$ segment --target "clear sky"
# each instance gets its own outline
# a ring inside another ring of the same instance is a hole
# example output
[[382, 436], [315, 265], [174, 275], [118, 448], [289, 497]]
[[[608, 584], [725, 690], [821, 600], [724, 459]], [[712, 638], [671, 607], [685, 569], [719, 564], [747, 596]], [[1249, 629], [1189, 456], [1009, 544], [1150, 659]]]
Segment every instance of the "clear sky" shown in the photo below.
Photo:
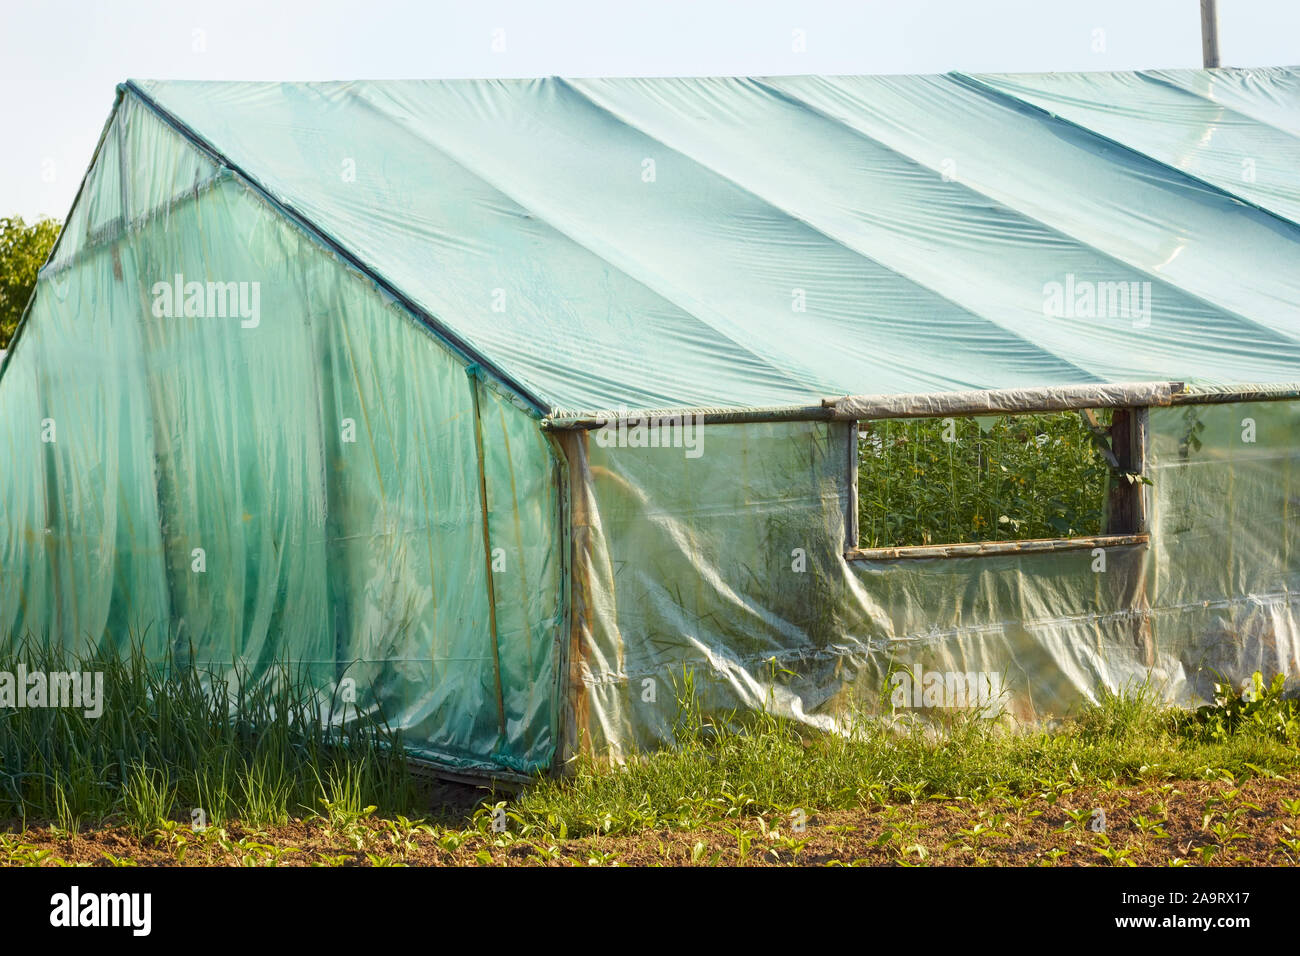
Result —
[[[218, 0], [202, 3], [168, 0], [0, 0], [0, 74], [6, 94], [0, 99], [0, 214], [65, 216], [113, 101], [115, 84], [126, 78], [263, 79], [326, 79], [428, 77], [858, 73], [925, 73], [951, 70], [984, 71], [1106, 70], [1200, 66], [1199, 0], [642, 0], [540, 0], [508, 2], [424, 0]], [[1219, 0], [1221, 52], [1225, 66], [1300, 65], [1300, 0]], [[794, 30], [803, 30], [807, 49], [794, 51]]]

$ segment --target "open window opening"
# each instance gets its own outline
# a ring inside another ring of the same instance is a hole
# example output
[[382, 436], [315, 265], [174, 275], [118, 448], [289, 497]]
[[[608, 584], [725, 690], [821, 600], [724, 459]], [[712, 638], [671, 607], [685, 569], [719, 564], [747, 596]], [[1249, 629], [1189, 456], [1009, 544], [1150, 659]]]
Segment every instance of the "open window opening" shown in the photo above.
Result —
[[1147, 411], [1141, 408], [1108, 408], [1044, 413], [869, 420], [857, 422], [854, 462], [855, 504], [849, 517], [849, 556], [868, 559], [953, 556], [1102, 547], [1146, 542], [1143, 487], [1150, 482], [1142, 475]]

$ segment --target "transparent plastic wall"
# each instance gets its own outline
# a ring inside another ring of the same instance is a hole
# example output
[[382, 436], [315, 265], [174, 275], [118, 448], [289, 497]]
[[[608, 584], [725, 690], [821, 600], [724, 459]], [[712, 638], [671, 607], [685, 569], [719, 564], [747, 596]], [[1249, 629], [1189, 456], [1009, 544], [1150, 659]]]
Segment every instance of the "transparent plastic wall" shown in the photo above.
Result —
[[1150, 472], [1156, 500], [1153, 515], [1152, 627], [1168, 678], [1194, 701], [1212, 698], [1219, 675], [1237, 685], [1257, 670], [1267, 675], [1286, 673], [1293, 691], [1300, 677], [1300, 402], [1274, 401], [1151, 410]]
[[[407, 312], [284, 218], [245, 183], [212, 164], [128, 96], [110, 126], [59, 249], [45, 270], [0, 385], [0, 634], [75, 645], [144, 641], [149, 653], [223, 673], [240, 665], [259, 678], [280, 661], [305, 672], [325, 696], [349, 678], [361, 711], [380, 710], [414, 752], [456, 767], [529, 771], [549, 765], [554, 749], [555, 637], [562, 618], [558, 462], [531, 417], [467, 368]], [[480, 429], [488, 511], [486, 543], [476, 429]], [[489, 614], [489, 573], [496, 598], [496, 649]]]
[[[616, 757], [670, 743], [684, 679], [691, 672], [702, 708], [716, 716], [731, 708], [758, 709], [774, 694], [774, 708], [831, 729], [835, 724], [834, 698], [843, 682], [836, 674], [852, 660], [867, 657], [866, 636], [851, 631], [853, 595], [841, 558], [848, 475], [847, 427], [797, 423], [700, 426], [696, 448], [603, 446], [599, 432], [568, 434], [565, 448], [570, 460], [574, 560], [573, 631], [570, 651], [565, 752], [580, 748]], [[774, 671], [793, 671], [774, 682], [769, 679]]]
[[1030, 724], [1068, 715], [1103, 691], [1145, 682], [1173, 704], [1190, 705], [1212, 698], [1215, 679], [1241, 681], [1255, 670], [1300, 676], [1296, 622], [1300, 577], [1296, 553], [1297, 503], [1291, 477], [1300, 442], [1300, 404], [1263, 403], [1151, 409], [1148, 464], [1151, 541], [1146, 545], [974, 557], [867, 561], [845, 559], [845, 516], [851, 503], [851, 424], [799, 423], [703, 426], [698, 457], [686, 457], [681, 448], [602, 446], [592, 434], [569, 437], [574, 521], [574, 608], [566, 746], [618, 757], [671, 742], [683, 675], [691, 673], [701, 707], [714, 717], [764, 708], [824, 729], [846, 731], [856, 719], [900, 715], [939, 723], [961, 710]]

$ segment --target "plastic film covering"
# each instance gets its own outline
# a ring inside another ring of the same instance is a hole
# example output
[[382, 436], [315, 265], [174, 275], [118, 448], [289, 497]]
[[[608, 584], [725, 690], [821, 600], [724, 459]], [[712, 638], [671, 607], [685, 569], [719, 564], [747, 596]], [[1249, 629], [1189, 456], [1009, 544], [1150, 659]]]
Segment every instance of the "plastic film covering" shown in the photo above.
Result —
[[[1291, 339], [1297, 334], [1295, 303], [1300, 300], [1300, 252], [1291, 229], [1280, 228], [1275, 216], [1254, 209], [1137, 150], [1115, 148], [1090, 131], [1044, 115], [1032, 105], [989, 92], [974, 79], [955, 76], [908, 77], [779, 77], [768, 81], [773, 88], [879, 142], [938, 175], [947, 175], [970, 191], [1079, 241], [1152, 280], [1153, 297], [1160, 280]], [[1268, 88], [1295, 71], [1187, 71], [1181, 75], [1225, 91], [1235, 80], [1251, 91], [1241, 97], [1300, 123], [1300, 101], [1281, 99]], [[1153, 99], [1137, 104], [1135, 122], [1120, 136], [1130, 145], [1148, 123], [1169, 122], [1157, 99], [1165, 92], [1149, 82], [1142, 87]], [[1197, 130], [1213, 150], [1216, 127], [1209, 121]], [[1239, 156], [1225, 153], [1225, 162], [1237, 161], [1237, 181], [1246, 171]], [[1097, 104], [1103, 109], [1112, 100], [1099, 89]]]
[[1217, 670], [1237, 683], [1255, 671], [1288, 674], [1293, 691], [1300, 671], [1300, 476], [1300, 403], [1289, 400], [1151, 410], [1150, 470], [1155, 490], [1153, 572], [1152, 624], [1161, 645], [1179, 651], [1167, 667], [1173, 680], [1182, 675], [1196, 699], [1212, 697], [1211, 676]]
[[1177, 71], [1167, 74], [1125, 73], [994, 75], [975, 78], [978, 82], [1006, 96], [1044, 110], [1256, 206], [1294, 224], [1300, 221], [1300, 184], [1293, 173], [1300, 164], [1300, 140], [1293, 134], [1300, 108], [1294, 69], [1274, 69], [1261, 71], [1225, 71], [1225, 81], [1217, 80], [1218, 71]]
[[[156, 658], [167, 652], [221, 674], [237, 666], [262, 680], [281, 662], [312, 680], [336, 716], [350, 687], [360, 712], [381, 712], [414, 753], [454, 767], [527, 772], [550, 765], [554, 749], [556, 631], [562, 616], [558, 464], [532, 418], [456, 358], [406, 311], [286, 219], [238, 177], [217, 168], [129, 94], [117, 110], [59, 248], [45, 270], [0, 382], [0, 631], [78, 646], [141, 640]], [[488, 593], [497, 596], [494, 634]]]
[[565, 79], [294, 84], [142, 82], [145, 92], [514, 378], [553, 418], [574, 419], [624, 408], [759, 408], [815, 405], [825, 397], [1158, 381], [1216, 385], [1300, 380], [1300, 229], [1294, 223], [1297, 105], [1294, 69], [1155, 75]]
[[1167, 405], [1171, 402], [1171, 386], [1167, 383], [1119, 383], [1111, 385], [1069, 386], [1034, 389], [992, 390], [916, 395], [851, 396], [833, 401], [834, 418], [851, 420], [901, 417], [933, 417], [952, 414], [994, 413], [1001, 414], [1042, 411], [1109, 407]]
[[1016, 722], [1049, 721], [1096, 699], [1100, 691], [1147, 682], [1170, 703], [1195, 704], [1213, 699], [1215, 680], [1239, 682], [1257, 670], [1300, 677], [1300, 561], [1295, 491], [1300, 402], [1151, 408], [1148, 463], [1150, 543], [1091, 550], [879, 561], [845, 559], [845, 513], [851, 504], [852, 423], [781, 423], [705, 426], [696, 458], [674, 448], [604, 447], [589, 434], [568, 436], [573, 467], [575, 580], [568, 745], [617, 758], [670, 742], [683, 673], [692, 672], [703, 708], [714, 717], [764, 707], [823, 729], [845, 731], [856, 719], [904, 715], [938, 723], [957, 710], [1004, 714]]

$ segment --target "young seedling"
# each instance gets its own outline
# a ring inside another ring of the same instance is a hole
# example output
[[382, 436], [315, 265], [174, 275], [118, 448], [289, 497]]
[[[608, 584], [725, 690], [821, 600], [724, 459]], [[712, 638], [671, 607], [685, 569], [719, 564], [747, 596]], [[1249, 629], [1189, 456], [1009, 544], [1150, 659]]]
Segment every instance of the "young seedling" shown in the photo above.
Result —
[[1140, 814], [1134, 816], [1131, 821], [1134, 827], [1145, 836], [1160, 839], [1167, 839], [1169, 835], [1163, 828], [1164, 819], [1149, 819]]

